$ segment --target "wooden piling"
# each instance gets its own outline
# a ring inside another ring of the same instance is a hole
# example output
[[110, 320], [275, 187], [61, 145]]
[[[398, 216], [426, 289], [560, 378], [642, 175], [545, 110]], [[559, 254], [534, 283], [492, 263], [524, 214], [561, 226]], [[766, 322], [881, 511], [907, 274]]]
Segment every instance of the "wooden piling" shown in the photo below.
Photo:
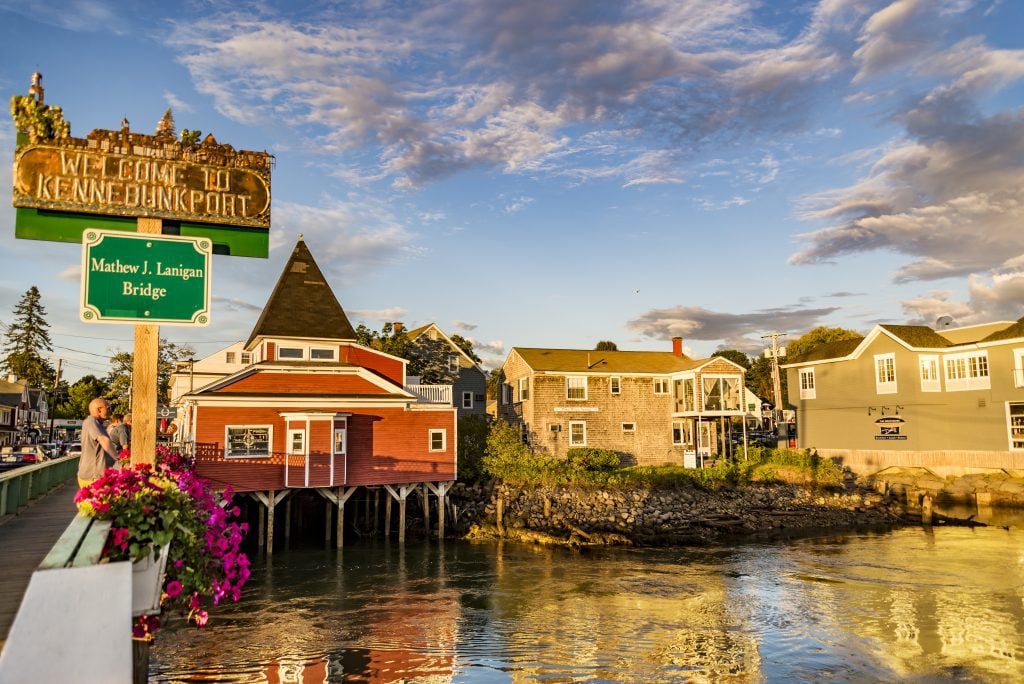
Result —
[[273, 551], [274, 523], [274, 515], [276, 499], [276, 490], [269, 490], [267, 493], [267, 525], [266, 550], [267, 556], [272, 555]]
[[921, 517], [923, 525], [931, 525], [933, 517], [933, 501], [931, 495], [924, 495], [922, 501]]
[[430, 529], [430, 519], [429, 502], [427, 485], [425, 483], [417, 489], [420, 496], [424, 520], [424, 528], [427, 536], [429, 537]]
[[385, 513], [384, 536], [385, 540], [390, 538], [392, 512], [392, 498], [390, 495], [386, 498], [385, 505]]

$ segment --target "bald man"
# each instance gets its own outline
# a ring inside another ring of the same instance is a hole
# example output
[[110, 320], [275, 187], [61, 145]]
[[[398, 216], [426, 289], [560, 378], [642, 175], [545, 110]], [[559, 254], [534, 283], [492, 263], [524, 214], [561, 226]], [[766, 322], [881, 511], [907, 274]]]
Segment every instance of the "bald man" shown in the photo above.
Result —
[[104, 422], [110, 411], [110, 405], [104, 398], [99, 397], [92, 400], [89, 405], [89, 417], [83, 420], [81, 435], [81, 454], [78, 471], [78, 482], [80, 487], [84, 487], [101, 477], [106, 469], [116, 464], [118, 455], [105, 429]]

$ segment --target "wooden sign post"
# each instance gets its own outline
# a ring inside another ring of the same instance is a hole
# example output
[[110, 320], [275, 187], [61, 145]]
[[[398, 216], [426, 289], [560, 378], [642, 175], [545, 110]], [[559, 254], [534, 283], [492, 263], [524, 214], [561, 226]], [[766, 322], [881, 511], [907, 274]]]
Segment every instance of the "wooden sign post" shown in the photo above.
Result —
[[[155, 451], [157, 424], [156, 416], [158, 381], [159, 325], [136, 324], [134, 332], [134, 346], [132, 384], [132, 403], [131, 460], [132, 464], [145, 463], [155, 466]], [[162, 230], [162, 219], [138, 218], [138, 233], [160, 235]]]

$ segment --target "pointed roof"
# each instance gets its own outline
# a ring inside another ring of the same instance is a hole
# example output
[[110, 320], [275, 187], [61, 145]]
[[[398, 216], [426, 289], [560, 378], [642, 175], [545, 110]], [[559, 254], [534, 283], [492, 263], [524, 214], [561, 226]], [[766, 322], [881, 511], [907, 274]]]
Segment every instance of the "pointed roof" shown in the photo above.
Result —
[[354, 329], [306, 245], [300, 235], [296, 245], [280, 276], [274, 289], [245, 345], [247, 349], [258, 337], [280, 337], [343, 340], [354, 340], [356, 336]]
[[653, 373], [657, 374], [691, 370], [707, 363], [709, 359], [697, 360], [684, 356], [677, 356], [670, 352], [644, 351], [608, 351], [515, 347], [511, 350], [518, 353], [522, 360], [535, 371], [613, 374], [618, 373]]

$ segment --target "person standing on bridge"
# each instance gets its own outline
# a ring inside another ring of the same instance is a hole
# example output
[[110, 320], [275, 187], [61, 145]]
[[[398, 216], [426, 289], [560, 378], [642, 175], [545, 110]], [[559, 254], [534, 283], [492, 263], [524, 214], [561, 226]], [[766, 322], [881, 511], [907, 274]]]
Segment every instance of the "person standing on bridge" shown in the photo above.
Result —
[[128, 435], [128, 429], [124, 421], [125, 415], [118, 413], [114, 413], [111, 417], [111, 422], [107, 429], [107, 433], [115, 452], [120, 456], [121, 452], [130, 446], [130, 441]]
[[81, 454], [78, 471], [78, 482], [80, 487], [84, 487], [101, 477], [106, 469], [116, 464], [118, 455], [107, 433], [103, 422], [110, 410], [110, 405], [103, 397], [97, 397], [89, 403], [89, 416], [83, 420], [81, 432]]

